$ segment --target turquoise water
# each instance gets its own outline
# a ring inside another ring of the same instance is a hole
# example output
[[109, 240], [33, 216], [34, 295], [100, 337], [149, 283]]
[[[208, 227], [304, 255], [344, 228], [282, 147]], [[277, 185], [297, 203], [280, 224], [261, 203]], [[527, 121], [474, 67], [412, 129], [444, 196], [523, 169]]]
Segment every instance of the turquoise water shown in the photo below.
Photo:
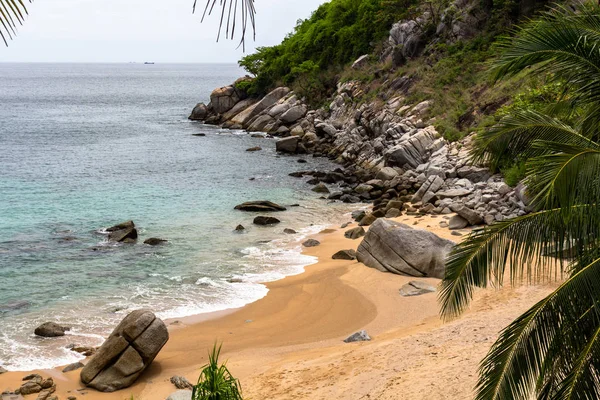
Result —
[[[52, 367], [74, 361], [79, 357], [64, 348], [71, 343], [96, 345], [128, 311], [149, 306], [165, 319], [241, 306], [264, 296], [268, 290], [261, 283], [299, 272], [314, 259], [299, 254], [300, 239], [338, 219], [348, 210], [343, 206], [324, 202], [301, 180], [287, 176], [289, 172], [304, 169], [335, 169], [327, 160], [305, 157], [308, 164], [297, 164], [297, 157], [277, 156], [271, 139], [253, 138], [242, 132], [231, 132], [186, 120], [190, 110], [198, 101], [207, 101], [211, 89], [231, 82], [243, 73], [234, 65], [172, 65], [0, 64], [0, 315], [0, 365], [10, 370]], [[239, 202], [265, 198], [285, 205], [300, 204], [276, 215], [284, 222], [275, 228], [252, 227], [253, 215], [232, 210]], [[101, 229], [132, 218], [140, 230], [141, 239], [137, 245], [115, 245], [107, 243]], [[74, 327], [67, 337], [56, 339], [35, 338], [31, 332], [44, 321], [54, 321]], [[147, 237], [158, 237], [170, 240], [166, 246], [152, 247], [141, 244]], [[245, 235], [233, 232], [239, 222], [249, 228]], [[283, 235], [286, 226], [300, 231], [299, 235]], [[245, 152], [246, 147], [263, 146], [261, 152]], [[199, 138], [193, 133], [207, 133]]]

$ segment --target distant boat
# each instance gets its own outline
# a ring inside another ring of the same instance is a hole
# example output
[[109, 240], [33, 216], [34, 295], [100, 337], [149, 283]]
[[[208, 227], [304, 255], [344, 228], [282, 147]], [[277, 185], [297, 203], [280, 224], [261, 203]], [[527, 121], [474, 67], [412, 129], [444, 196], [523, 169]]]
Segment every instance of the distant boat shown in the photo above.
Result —
[[143, 64], [148, 65], [153, 65], [156, 63], [152, 62], [146, 62]]

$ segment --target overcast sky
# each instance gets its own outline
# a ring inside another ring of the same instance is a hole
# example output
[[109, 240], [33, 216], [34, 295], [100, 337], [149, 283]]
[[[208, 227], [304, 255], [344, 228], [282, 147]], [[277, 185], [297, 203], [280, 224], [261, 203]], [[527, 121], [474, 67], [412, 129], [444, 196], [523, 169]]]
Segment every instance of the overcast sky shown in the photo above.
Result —
[[[37, 0], [28, 6], [30, 15], [24, 26], [20, 28], [18, 37], [5, 48], [0, 46], [0, 61], [19, 62], [140, 62], [148, 61], [165, 62], [236, 62], [243, 54], [241, 48], [236, 49], [238, 41], [216, 40], [219, 15], [214, 14], [201, 23], [201, 12], [192, 15], [193, 0]], [[292, 30], [298, 18], [306, 18], [325, 0], [256, 0], [257, 16], [257, 42], [248, 41], [246, 53], [252, 52], [255, 47], [277, 44]], [[205, 4], [205, 0], [198, 0], [201, 10]]]

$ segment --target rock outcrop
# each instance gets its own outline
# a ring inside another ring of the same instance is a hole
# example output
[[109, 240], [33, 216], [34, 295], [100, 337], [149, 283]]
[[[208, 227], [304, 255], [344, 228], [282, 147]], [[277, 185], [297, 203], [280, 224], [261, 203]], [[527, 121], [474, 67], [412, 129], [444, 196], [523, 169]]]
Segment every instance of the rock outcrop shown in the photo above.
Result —
[[108, 240], [112, 242], [133, 243], [137, 240], [138, 236], [138, 232], [133, 221], [129, 221], [116, 225], [106, 229], [106, 232], [108, 232]]
[[103, 392], [111, 392], [131, 386], [151, 363], [168, 340], [169, 336], [167, 329], [163, 321], [158, 318], [149, 310], [139, 310], [131, 313], [123, 319], [93, 357], [89, 361], [81, 372], [81, 380], [85, 385]]
[[53, 322], [46, 322], [41, 325], [34, 330], [35, 335], [42, 337], [49, 337], [47, 338], [64, 336], [66, 332], [70, 330], [70, 327], [65, 327]]
[[391, 220], [378, 219], [370, 228], [357, 250], [357, 259], [369, 267], [375, 268], [381, 271], [410, 276], [443, 278], [445, 271], [445, 259], [454, 246], [454, 242], [439, 237], [431, 232], [414, 228]]

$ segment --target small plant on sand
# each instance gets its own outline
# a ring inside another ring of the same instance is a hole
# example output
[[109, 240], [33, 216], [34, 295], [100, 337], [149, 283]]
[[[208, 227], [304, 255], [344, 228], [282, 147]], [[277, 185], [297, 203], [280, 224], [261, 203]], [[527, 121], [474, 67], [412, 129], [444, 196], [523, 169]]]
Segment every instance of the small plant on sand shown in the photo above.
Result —
[[198, 380], [198, 382], [194, 387], [192, 394], [192, 400], [242, 400], [240, 381], [233, 377], [226, 366], [226, 362], [219, 366], [219, 357], [222, 345], [215, 344], [209, 355], [209, 359], [208, 364], [204, 366]]

